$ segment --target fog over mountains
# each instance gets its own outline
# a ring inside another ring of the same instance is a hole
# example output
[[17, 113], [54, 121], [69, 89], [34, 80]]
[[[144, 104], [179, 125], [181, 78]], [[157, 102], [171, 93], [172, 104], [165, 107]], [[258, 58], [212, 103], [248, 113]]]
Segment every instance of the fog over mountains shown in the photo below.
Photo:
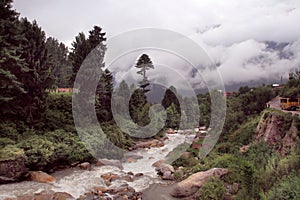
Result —
[[[100, 25], [107, 34], [108, 39], [127, 31], [148, 27], [171, 30], [189, 37], [201, 46], [216, 65], [228, 91], [235, 89], [239, 86], [248, 84], [253, 85], [265, 83], [277, 83], [288, 78], [288, 73], [300, 67], [300, 0], [267, 0], [263, 1], [257, 0], [246, 0], [242, 2], [238, 0], [214, 1], [207, 0], [199, 1], [194, 0], [190, 1], [181, 0], [177, 1], [168, 0], [157, 2], [150, 0], [146, 0], [142, 2], [137, 0], [118, 1], [102, 0], [104, 1], [91, 0], [89, 6], [83, 2], [70, 0], [62, 1], [56, 0], [44, 2], [37, 0], [32, 0], [30, 4], [21, 0], [16, 0], [13, 5], [22, 15], [32, 20], [36, 19], [46, 32], [48, 36], [56, 37], [71, 47], [71, 43], [79, 31], [88, 32], [92, 26], [96, 24]], [[148, 73], [152, 80], [158, 80], [166, 86], [175, 84], [182, 85], [179, 77], [189, 80], [195, 88], [203, 88], [203, 80], [195, 75], [195, 70], [186, 68], [186, 64], [179, 59], [165, 53], [145, 50], [128, 55], [118, 61], [118, 69], [123, 68], [115, 75], [117, 79], [129, 73], [128, 69], [132, 68], [139, 56], [143, 53], [148, 53], [156, 67], [161, 69]], [[159, 64], [166, 60], [169, 65], [164, 67]], [[169, 73], [168, 69], [176, 69], [176, 72]], [[168, 77], [158, 76], [158, 74], [164, 75], [168, 74]], [[136, 73], [132, 69], [132, 74]]]

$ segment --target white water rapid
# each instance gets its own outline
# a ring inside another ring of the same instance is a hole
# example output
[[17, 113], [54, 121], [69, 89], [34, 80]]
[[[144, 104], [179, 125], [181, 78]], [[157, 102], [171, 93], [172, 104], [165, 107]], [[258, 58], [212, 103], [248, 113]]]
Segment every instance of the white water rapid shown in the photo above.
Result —
[[77, 198], [84, 193], [89, 191], [94, 187], [107, 187], [104, 181], [101, 177], [101, 175], [109, 172], [124, 176], [127, 172], [142, 173], [145, 175], [135, 178], [133, 182], [127, 182], [126, 180], [120, 179], [115, 180], [108, 188], [116, 188], [123, 184], [127, 184], [132, 187], [137, 191], [145, 190], [150, 184], [162, 182], [161, 178], [157, 176], [155, 169], [152, 164], [157, 161], [165, 158], [176, 147], [185, 142], [191, 142], [195, 135], [173, 134], [167, 134], [168, 139], [164, 141], [164, 147], [156, 147], [148, 149], [139, 149], [129, 153], [136, 154], [143, 157], [135, 162], [130, 163], [126, 162], [122, 162], [124, 169], [122, 170], [112, 166], [93, 167], [91, 171], [87, 171], [76, 168], [71, 168], [50, 174], [56, 178], [56, 182], [52, 184], [40, 183], [29, 181], [25, 181], [18, 183], [0, 185], [0, 200], [2, 200], [8, 197], [14, 197], [27, 194], [29, 195], [38, 193], [44, 190], [52, 190], [56, 192], [65, 192], [70, 194], [74, 197]]

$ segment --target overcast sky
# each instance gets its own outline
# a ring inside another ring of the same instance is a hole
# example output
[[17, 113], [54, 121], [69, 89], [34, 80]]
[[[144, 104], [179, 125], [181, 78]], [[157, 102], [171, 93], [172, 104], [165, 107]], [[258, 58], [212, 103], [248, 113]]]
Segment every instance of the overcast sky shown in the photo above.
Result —
[[[247, 81], [275, 76], [285, 73], [300, 65], [300, 0], [294, 0], [188, 0], [118, 0], [89, 0], [85, 1], [69, 0], [15, 0], [14, 7], [23, 16], [27, 17], [31, 20], [36, 19], [47, 35], [56, 38], [69, 46], [77, 34], [82, 31], [86, 33], [95, 25], [101, 26], [106, 33], [108, 38], [130, 30], [147, 27], [162, 28], [178, 32], [191, 38], [200, 44], [208, 53], [215, 62], [220, 64], [219, 69], [225, 82], [229, 83]], [[267, 49], [263, 41], [287, 42], [291, 43], [283, 51], [292, 56], [286, 58], [281, 58], [278, 52]]]

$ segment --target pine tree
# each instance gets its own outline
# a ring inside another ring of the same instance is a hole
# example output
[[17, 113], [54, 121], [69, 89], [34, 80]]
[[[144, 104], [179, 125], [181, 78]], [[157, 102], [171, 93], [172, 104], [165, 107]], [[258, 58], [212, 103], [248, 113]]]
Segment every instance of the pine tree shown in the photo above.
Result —
[[74, 86], [73, 85], [76, 78], [76, 75], [80, 68], [80, 67], [85, 59], [92, 50], [96, 48], [97, 51], [92, 52], [97, 54], [93, 56], [98, 58], [96, 60], [98, 61], [97, 65], [101, 68], [104, 67], [103, 59], [106, 50], [106, 46], [104, 45], [104, 41], [106, 41], [105, 34], [107, 33], [101, 33], [102, 29], [95, 25], [93, 30], [89, 32], [89, 36], [90, 37], [86, 38], [85, 34], [81, 32], [78, 36], [76, 36], [75, 40], [72, 44], [73, 47], [69, 57], [73, 67], [73, 72], [70, 79], [70, 85]]
[[136, 65], [135, 67], [139, 69], [140, 69], [137, 73], [143, 76], [142, 82], [141, 80], [140, 83], [140, 87], [143, 91], [145, 93], [149, 91], [150, 90], [146, 89], [149, 85], [150, 83], [146, 75], [146, 71], [152, 69], [154, 69], [154, 67], [151, 60], [147, 54], [143, 54], [138, 60]]
[[47, 38], [46, 45], [48, 56], [47, 64], [51, 69], [51, 77], [53, 80], [53, 86], [56, 87], [67, 87], [70, 85], [68, 85], [72, 69], [71, 68], [71, 64], [69, 63], [68, 54], [68, 49], [63, 43], [59, 43], [57, 39], [50, 37], [51, 38]]
[[102, 122], [107, 122], [112, 120], [111, 103], [112, 94], [113, 88], [113, 77], [111, 73], [108, 69], [105, 69], [103, 74], [102, 75], [101, 79], [100, 77], [100, 82], [97, 88], [96, 97], [98, 101], [97, 102], [99, 103], [96, 103], [96, 111], [98, 118], [99, 121]]
[[12, 100], [16, 98], [18, 93], [25, 93], [24, 87], [22, 83], [16, 75], [23, 72], [27, 70], [26, 64], [20, 57], [20, 52], [21, 48], [19, 44], [24, 42], [25, 38], [23, 37], [22, 32], [21, 26], [18, 19], [19, 14], [14, 11], [11, 6], [12, 0], [4, 0], [0, 2], [0, 105], [1, 103], [0, 112], [0, 116], [4, 116], [8, 113], [12, 113], [14, 106]]
[[80, 32], [78, 36], [75, 37], [75, 41], [72, 44], [72, 50], [70, 53], [69, 57], [72, 64], [72, 74], [70, 78], [70, 84], [72, 87], [76, 78], [76, 75], [79, 70], [82, 63], [90, 51], [89, 43], [88, 42], [84, 33]]
[[18, 97], [16, 100], [16, 104], [19, 108], [19, 114], [31, 127], [40, 121], [44, 110], [44, 103], [46, 95], [46, 89], [50, 87], [51, 82], [50, 73], [50, 69], [47, 65], [47, 61], [46, 40], [45, 34], [35, 21], [31, 23], [25, 18], [21, 20], [23, 32], [26, 42], [22, 43], [21, 57], [24, 61], [28, 67], [27, 71], [16, 75], [19, 81], [21, 81], [24, 86], [26, 93], [18, 95]]

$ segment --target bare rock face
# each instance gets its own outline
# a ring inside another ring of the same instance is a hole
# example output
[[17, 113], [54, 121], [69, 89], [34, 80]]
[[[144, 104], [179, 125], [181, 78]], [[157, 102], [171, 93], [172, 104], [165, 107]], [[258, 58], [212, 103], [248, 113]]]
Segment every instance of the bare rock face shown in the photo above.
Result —
[[262, 117], [257, 127], [257, 131], [256, 140], [258, 141], [262, 141], [262, 140], [266, 142], [270, 145], [276, 147], [276, 149], [281, 155], [285, 155], [289, 153], [291, 149], [295, 147], [297, 139], [298, 131], [294, 121], [292, 119], [288, 120], [287, 116], [282, 116], [279, 114], [275, 112], [270, 112], [272, 113], [265, 113]]
[[210, 179], [210, 177], [220, 177], [228, 173], [228, 171], [227, 169], [219, 168], [212, 168], [212, 169], [205, 171], [196, 173], [192, 175], [186, 179], [174, 185], [172, 190], [170, 194], [174, 197], [188, 197], [192, 195], [197, 192], [200, 187]]
[[123, 167], [121, 161], [117, 160], [115, 160], [101, 159], [97, 161], [96, 166], [113, 166], [117, 167], [122, 170], [123, 170]]
[[51, 176], [44, 172], [40, 171], [33, 171], [29, 173], [30, 180], [32, 181], [44, 183], [50, 183], [55, 182], [56, 178], [55, 180], [55, 177]]

